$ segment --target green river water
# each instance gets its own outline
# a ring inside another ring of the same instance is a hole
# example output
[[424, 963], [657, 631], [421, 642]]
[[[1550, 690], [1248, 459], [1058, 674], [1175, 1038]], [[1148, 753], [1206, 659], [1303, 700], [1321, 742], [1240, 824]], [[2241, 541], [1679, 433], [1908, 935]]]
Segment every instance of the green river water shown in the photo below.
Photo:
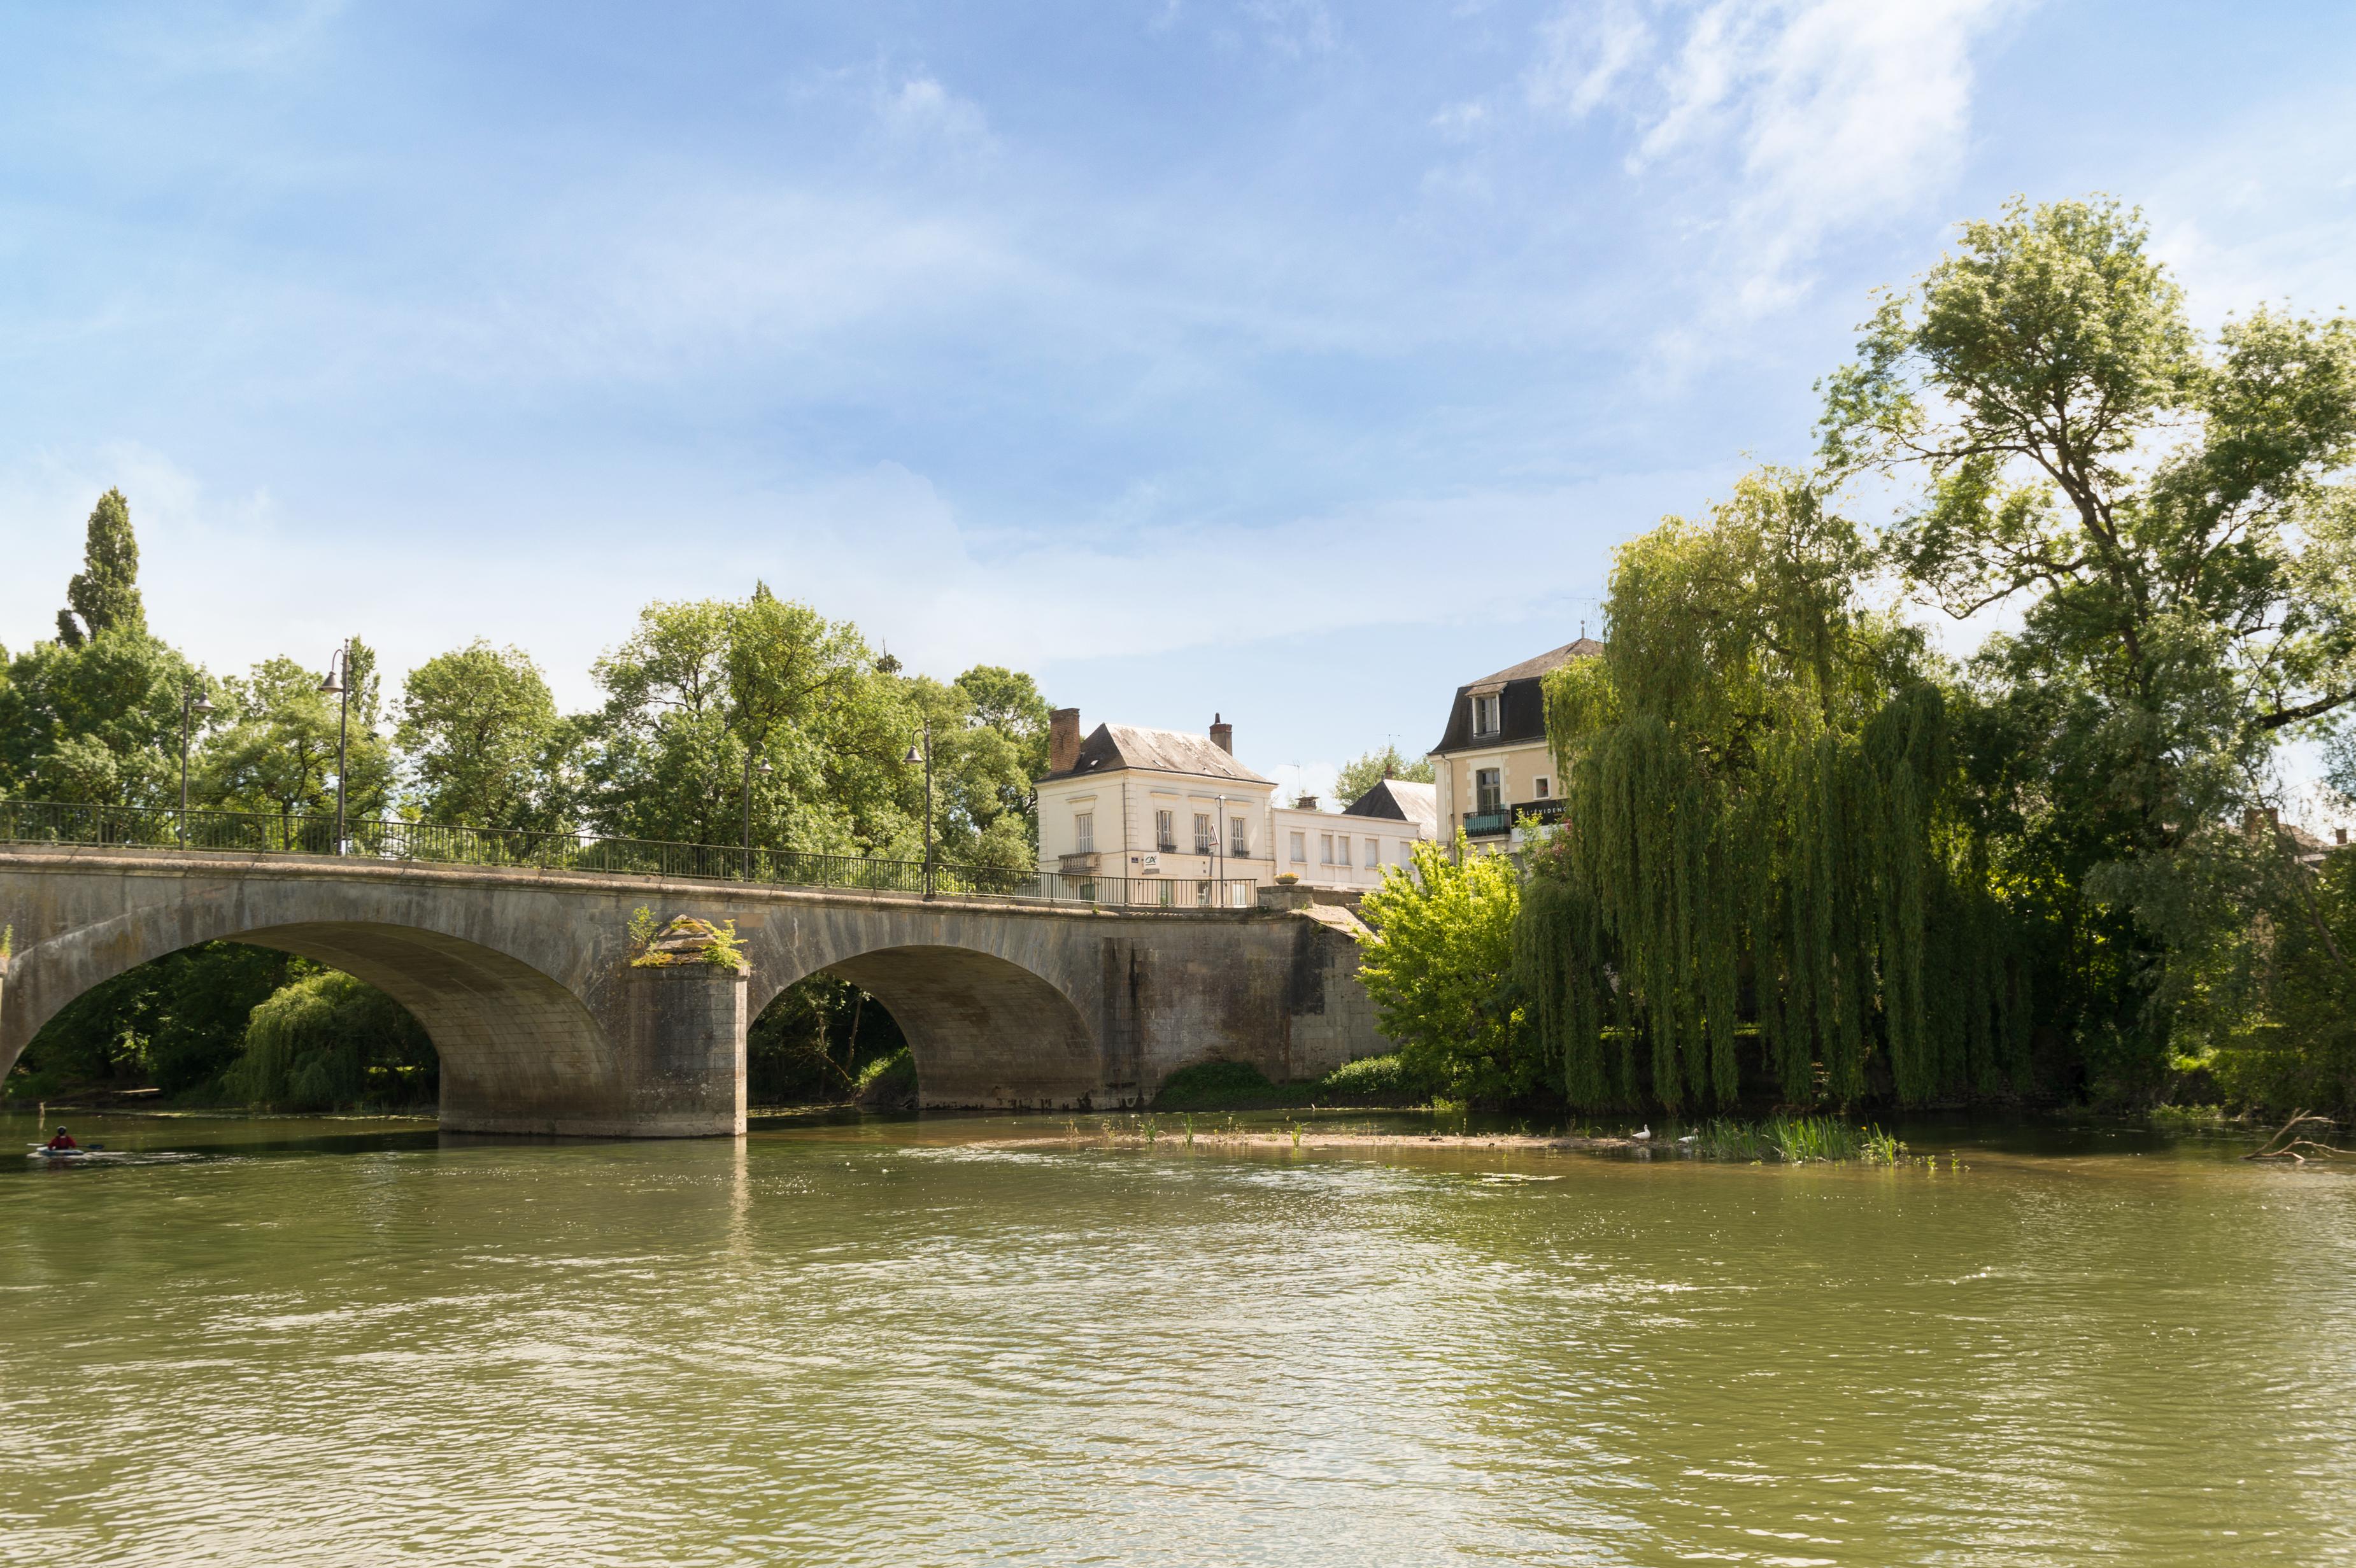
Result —
[[[77, 1132], [144, 1155], [103, 1167], [0, 1168], [0, 1562], [312, 1564], [1515, 1563], [2019, 1564], [2356, 1563], [2356, 1173], [2248, 1166], [2233, 1144], [2117, 1132], [1911, 1133], [1918, 1147], [1961, 1147], [1967, 1169], [1788, 1168], [1406, 1147], [1381, 1157], [983, 1144], [1061, 1125], [937, 1118], [762, 1130], [743, 1142], [521, 1143], [449, 1137], [400, 1123], [73, 1119]], [[0, 1117], [16, 1149], [34, 1124]]]

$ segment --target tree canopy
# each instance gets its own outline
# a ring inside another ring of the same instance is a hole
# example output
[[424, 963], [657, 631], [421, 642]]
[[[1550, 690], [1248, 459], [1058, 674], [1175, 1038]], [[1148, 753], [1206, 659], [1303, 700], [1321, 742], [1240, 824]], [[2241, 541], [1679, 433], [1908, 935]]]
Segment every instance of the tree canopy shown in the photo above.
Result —
[[409, 672], [393, 739], [405, 763], [407, 789], [422, 821], [508, 828], [556, 827], [562, 822], [567, 798], [566, 727], [539, 667], [519, 648], [498, 649], [479, 639], [466, 647], [434, 656]]
[[1703, 519], [1670, 519], [1616, 552], [1604, 655], [1568, 664], [1547, 677], [1548, 730], [1566, 802], [1561, 824], [1535, 848], [1515, 967], [1539, 1038], [1557, 1058], [1573, 1104], [1728, 1104], [1742, 1090], [1738, 1037], [1759, 1040], [1762, 1070], [1788, 1099], [1804, 1099], [1820, 1075], [1834, 1098], [1849, 1101], [1878, 1086], [1912, 1101], [1966, 1083], [1992, 1086], [2007, 1070], [2006, 977], [1970, 869], [1978, 848], [1961, 795], [1945, 694], [1917, 633], [1860, 598], [1867, 543], [1804, 475], [1769, 469], [1749, 476]]
[[1336, 794], [1343, 806], [1353, 805], [1378, 784], [1388, 779], [1428, 784], [1435, 781], [1433, 763], [1427, 756], [1409, 763], [1398, 751], [1395, 743], [1387, 743], [1380, 750], [1365, 752], [1343, 766], [1337, 776]]

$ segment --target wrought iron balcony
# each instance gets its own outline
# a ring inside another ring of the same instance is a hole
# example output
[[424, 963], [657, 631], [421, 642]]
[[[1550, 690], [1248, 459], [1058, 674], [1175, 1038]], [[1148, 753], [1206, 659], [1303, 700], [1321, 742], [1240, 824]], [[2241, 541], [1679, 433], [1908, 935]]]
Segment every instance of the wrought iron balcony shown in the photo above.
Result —
[[1462, 819], [1463, 831], [1468, 837], [1501, 837], [1509, 833], [1519, 821], [1526, 817], [1545, 826], [1559, 821], [1564, 806], [1559, 798], [1548, 798], [1489, 810], [1465, 814]]

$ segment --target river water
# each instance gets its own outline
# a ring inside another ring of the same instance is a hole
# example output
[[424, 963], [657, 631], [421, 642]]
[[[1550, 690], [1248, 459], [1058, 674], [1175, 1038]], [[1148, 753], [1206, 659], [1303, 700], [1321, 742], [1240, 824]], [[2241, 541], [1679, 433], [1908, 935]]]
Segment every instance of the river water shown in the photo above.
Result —
[[[2356, 1175], [2246, 1166], [2221, 1146], [2100, 1131], [2005, 1140], [1915, 1135], [1961, 1150], [1966, 1169], [1783, 1168], [1397, 1147], [1377, 1160], [1317, 1152], [986, 1146], [1043, 1124], [929, 1119], [761, 1131], [744, 1142], [514, 1144], [366, 1123], [76, 1120], [77, 1132], [146, 1154], [108, 1166], [0, 1170], [0, 1560], [164, 1564], [1328, 1563], [2151, 1564], [2356, 1562]], [[33, 1123], [0, 1117], [16, 1148]]]

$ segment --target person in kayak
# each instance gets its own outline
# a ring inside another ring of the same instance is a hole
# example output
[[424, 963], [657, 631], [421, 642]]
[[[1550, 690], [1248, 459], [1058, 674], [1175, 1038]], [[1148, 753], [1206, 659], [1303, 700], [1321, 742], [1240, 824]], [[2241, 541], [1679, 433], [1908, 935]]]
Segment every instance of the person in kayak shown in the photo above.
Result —
[[65, 1127], [59, 1125], [55, 1136], [45, 1147], [53, 1151], [74, 1150], [80, 1146]]

